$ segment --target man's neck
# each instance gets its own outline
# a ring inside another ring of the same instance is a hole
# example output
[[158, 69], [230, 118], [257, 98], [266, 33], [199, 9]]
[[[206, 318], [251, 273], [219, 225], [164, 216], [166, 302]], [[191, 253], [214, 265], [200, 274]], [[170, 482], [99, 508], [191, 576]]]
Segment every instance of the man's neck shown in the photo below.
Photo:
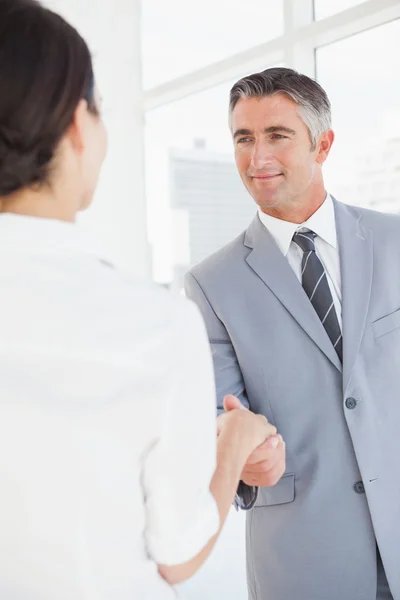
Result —
[[279, 206], [279, 205], [272, 207], [260, 207], [264, 213], [278, 219], [297, 224], [301, 224], [307, 221], [323, 204], [327, 196], [326, 190], [325, 192], [313, 200], [305, 203], [295, 203], [291, 206]]

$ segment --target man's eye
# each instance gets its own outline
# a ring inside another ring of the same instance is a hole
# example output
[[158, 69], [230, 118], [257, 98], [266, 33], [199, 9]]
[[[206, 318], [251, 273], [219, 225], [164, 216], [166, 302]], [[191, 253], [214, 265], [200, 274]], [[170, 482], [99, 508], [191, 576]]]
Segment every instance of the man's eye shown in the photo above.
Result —
[[287, 136], [280, 134], [272, 134], [272, 139], [287, 139]]
[[237, 142], [238, 143], [246, 143], [250, 141], [250, 138], [248, 137], [242, 137], [244, 138], [239, 138]]

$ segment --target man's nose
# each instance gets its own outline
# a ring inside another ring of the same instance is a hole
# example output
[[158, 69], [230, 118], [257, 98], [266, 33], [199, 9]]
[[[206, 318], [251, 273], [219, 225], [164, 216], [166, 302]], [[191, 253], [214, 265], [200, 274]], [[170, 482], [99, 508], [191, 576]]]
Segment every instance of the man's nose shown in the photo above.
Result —
[[258, 142], [254, 144], [251, 159], [251, 166], [256, 170], [261, 170], [265, 166], [269, 164], [273, 161], [273, 156], [269, 144], [265, 142]]

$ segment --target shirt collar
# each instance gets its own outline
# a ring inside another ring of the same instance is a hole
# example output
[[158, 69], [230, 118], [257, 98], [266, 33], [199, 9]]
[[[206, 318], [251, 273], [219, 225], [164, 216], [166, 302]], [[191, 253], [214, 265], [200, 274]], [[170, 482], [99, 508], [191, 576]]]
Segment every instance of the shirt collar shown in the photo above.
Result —
[[301, 224], [296, 224], [273, 217], [262, 212], [260, 207], [258, 213], [261, 221], [271, 234], [282, 253], [286, 256], [288, 252], [294, 234], [302, 229], [308, 229], [313, 231], [326, 242], [334, 248], [337, 248], [337, 239], [335, 217], [333, 201], [331, 196], [328, 193], [325, 201], [315, 213], [305, 222]]
[[7, 213], [1, 213], [0, 218], [0, 245], [12, 243], [20, 248], [33, 249], [48, 253], [65, 252], [88, 254], [103, 261], [107, 258], [95, 235], [84, 226], [59, 220]]

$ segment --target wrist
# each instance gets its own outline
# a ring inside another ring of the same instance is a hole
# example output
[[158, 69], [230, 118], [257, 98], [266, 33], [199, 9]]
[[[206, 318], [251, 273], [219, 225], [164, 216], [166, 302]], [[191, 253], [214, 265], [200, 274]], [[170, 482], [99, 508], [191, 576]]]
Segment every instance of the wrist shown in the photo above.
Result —
[[227, 469], [234, 471], [238, 479], [240, 478], [248, 458], [251, 452], [251, 449], [245, 438], [238, 429], [230, 429], [226, 428], [218, 437], [217, 450], [217, 456], [218, 464], [222, 465]]

